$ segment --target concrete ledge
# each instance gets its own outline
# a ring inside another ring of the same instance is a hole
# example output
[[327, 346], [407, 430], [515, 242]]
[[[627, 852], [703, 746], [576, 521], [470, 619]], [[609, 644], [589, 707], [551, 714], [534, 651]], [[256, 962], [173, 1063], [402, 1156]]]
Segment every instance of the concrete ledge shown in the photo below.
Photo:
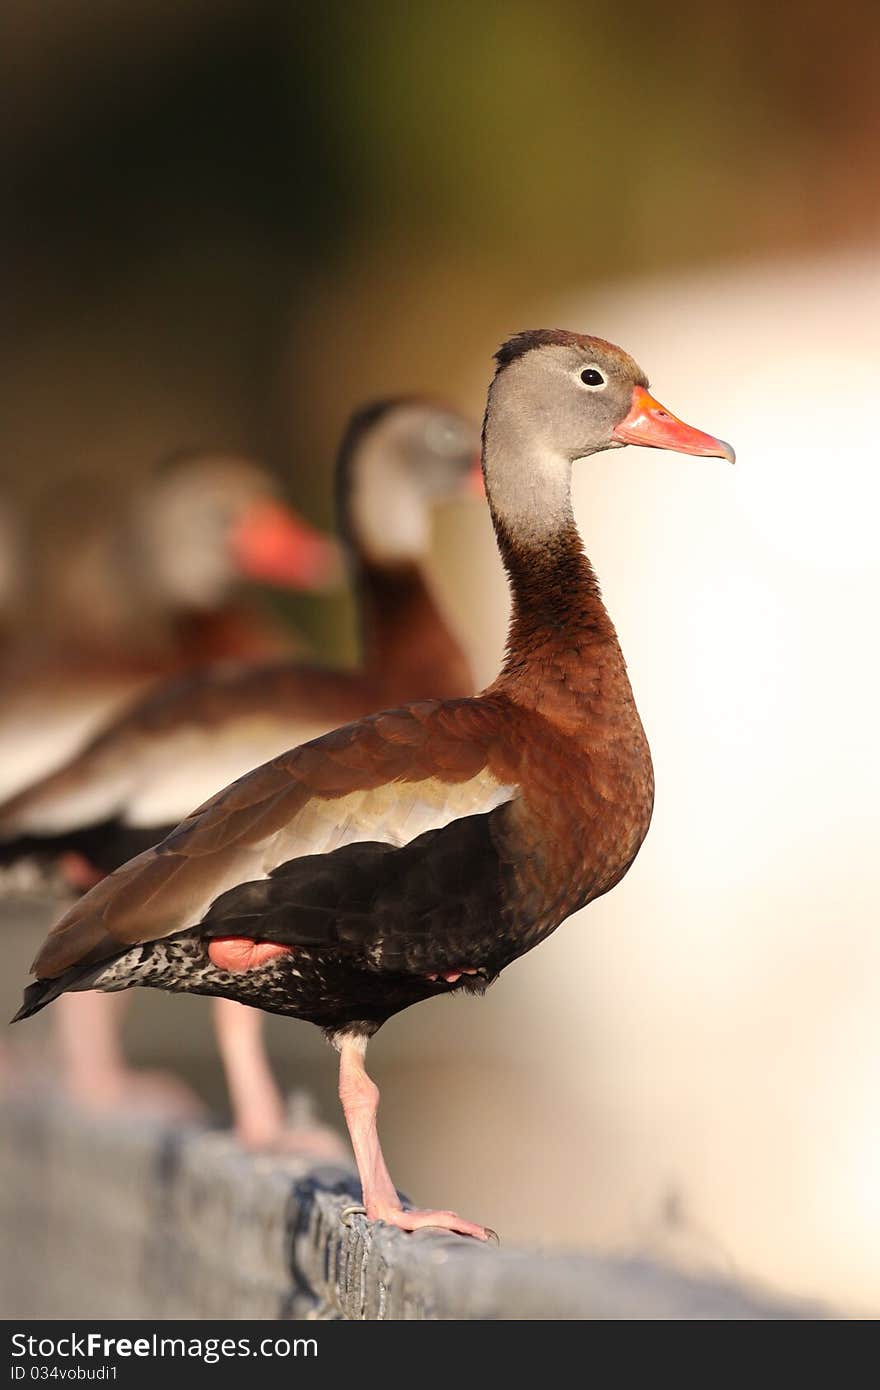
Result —
[[690, 1278], [653, 1261], [586, 1254], [550, 1255], [486, 1247], [432, 1230], [406, 1235], [355, 1216], [343, 1225], [341, 1211], [359, 1196], [355, 1175], [343, 1169], [312, 1167], [305, 1160], [244, 1155], [227, 1134], [199, 1128], [168, 1126], [129, 1116], [88, 1117], [46, 1094], [0, 1102], [0, 1239], [7, 1254], [0, 1277], [0, 1313], [5, 1318], [388, 1319], [809, 1319], [829, 1316], [818, 1307], [782, 1302], [728, 1282]]

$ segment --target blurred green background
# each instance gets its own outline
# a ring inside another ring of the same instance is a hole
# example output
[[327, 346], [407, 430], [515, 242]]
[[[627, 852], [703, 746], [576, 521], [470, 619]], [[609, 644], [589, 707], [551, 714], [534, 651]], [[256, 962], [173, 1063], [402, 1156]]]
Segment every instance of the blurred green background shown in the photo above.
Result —
[[[253, 452], [282, 472], [296, 500], [318, 521], [331, 521], [331, 452], [348, 409], [365, 396], [390, 390], [439, 389], [480, 409], [472, 368], [549, 297], [572, 283], [586, 289], [611, 277], [864, 237], [878, 222], [877, 138], [880, 125], [880, 12], [870, 0], [837, 5], [744, 3], [611, 6], [580, 0], [327, 4], [250, 0], [133, 0], [125, 5], [58, 0], [50, 8], [9, 0], [2, 57], [7, 113], [0, 136], [7, 204], [3, 220], [9, 309], [0, 322], [0, 407], [5, 421], [0, 486], [30, 503], [67, 474], [141, 474], [169, 450], [219, 445]], [[339, 603], [292, 605], [313, 640], [339, 650]]]
[[880, 13], [873, 3], [767, 5], [760, 3], [608, 6], [583, 0], [310, 5], [251, 0], [135, 0], [125, 5], [59, 0], [49, 8], [12, 0], [5, 8], [4, 231], [13, 310], [3, 316], [4, 474], [13, 487], [31, 489], [64, 468], [142, 468], [164, 449], [209, 440], [252, 449], [289, 473], [295, 492], [325, 521], [331, 514], [325, 471], [341, 418], [358, 397], [393, 386], [457, 385], [464, 367], [518, 326], [529, 302], [575, 282], [861, 236], [878, 223], [876, 150], [880, 119]]

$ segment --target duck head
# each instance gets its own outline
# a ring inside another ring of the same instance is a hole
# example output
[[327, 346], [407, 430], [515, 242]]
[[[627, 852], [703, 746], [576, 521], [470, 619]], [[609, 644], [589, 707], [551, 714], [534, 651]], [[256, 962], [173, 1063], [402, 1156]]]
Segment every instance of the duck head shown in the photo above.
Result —
[[327, 589], [338, 577], [337, 547], [282, 501], [268, 472], [249, 459], [232, 455], [192, 454], [171, 460], [154, 480], [141, 505], [141, 526], [157, 587], [176, 605], [204, 611], [222, 603], [235, 586], [243, 581], [307, 591]]
[[418, 563], [429, 550], [433, 509], [452, 498], [481, 493], [480, 440], [478, 426], [446, 405], [415, 398], [396, 398], [368, 406], [353, 415], [340, 451], [338, 470], [338, 498], [341, 529], [353, 551], [371, 563], [384, 566]]
[[634, 444], [688, 454], [721, 457], [733, 463], [736, 458], [730, 444], [684, 423], [651, 395], [644, 372], [626, 352], [604, 339], [555, 329], [527, 331], [514, 336], [495, 354], [498, 367], [489, 407], [503, 396], [509, 412], [529, 431], [537, 446], [572, 460], [608, 449]]

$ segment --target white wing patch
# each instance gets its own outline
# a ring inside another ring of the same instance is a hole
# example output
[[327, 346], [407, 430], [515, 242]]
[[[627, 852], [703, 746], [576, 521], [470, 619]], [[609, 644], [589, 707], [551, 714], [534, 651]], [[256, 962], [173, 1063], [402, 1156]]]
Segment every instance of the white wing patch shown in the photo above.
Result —
[[29, 794], [25, 804], [17, 808], [14, 815], [5, 814], [1, 833], [4, 838], [14, 838], [15, 834], [53, 836], [85, 826], [98, 824], [111, 818], [122, 803], [131, 785], [131, 774], [121, 765], [94, 779], [85, 772], [74, 781], [66, 778], [63, 786], [53, 782], [35, 787]]
[[417, 782], [392, 782], [370, 790], [355, 792], [340, 798], [313, 797], [291, 822], [263, 844], [262, 865], [264, 875], [289, 860], [307, 855], [328, 853], [343, 846], [358, 842], [375, 841], [401, 847], [429, 830], [442, 828], [455, 820], [474, 814], [485, 814], [514, 798], [518, 788], [499, 782], [490, 772], [483, 770], [476, 776], [461, 783], [449, 783], [433, 777]]
[[296, 721], [284, 722], [256, 715], [228, 721], [215, 729], [191, 724], [155, 735], [143, 731], [134, 739], [127, 730], [120, 739], [103, 745], [74, 772], [40, 790], [17, 812], [14, 823], [4, 827], [6, 833], [55, 835], [117, 817], [127, 826], [146, 829], [178, 824], [195, 809], [233, 781], [292, 748], [326, 732], [326, 725]]
[[214, 901], [225, 891], [246, 882], [268, 877], [272, 870], [295, 858], [326, 853], [355, 842], [380, 841], [399, 847], [432, 829], [439, 829], [464, 816], [487, 813], [518, 796], [518, 786], [501, 783], [486, 769], [467, 781], [452, 784], [433, 777], [416, 782], [392, 782], [373, 789], [335, 798], [313, 797], [285, 827], [258, 844], [239, 848], [238, 852], [226, 858], [223, 871], [211, 874], [208, 893], [194, 892], [185, 914], [175, 912], [174, 921], [156, 922], [150, 935], [156, 937], [197, 925]]
[[289, 722], [253, 718], [237, 720], [216, 731], [189, 728], [164, 741], [161, 750], [153, 749], [148, 773], [133, 787], [121, 812], [124, 823], [136, 829], [176, 824], [232, 782], [286, 752], [327, 732], [327, 726], [319, 723]]
[[130, 681], [100, 690], [71, 691], [33, 692], [10, 707], [4, 706], [0, 712], [0, 802], [10, 799], [32, 784], [54, 772], [77, 754], [89, 738], [131, 701], [140, 687]]

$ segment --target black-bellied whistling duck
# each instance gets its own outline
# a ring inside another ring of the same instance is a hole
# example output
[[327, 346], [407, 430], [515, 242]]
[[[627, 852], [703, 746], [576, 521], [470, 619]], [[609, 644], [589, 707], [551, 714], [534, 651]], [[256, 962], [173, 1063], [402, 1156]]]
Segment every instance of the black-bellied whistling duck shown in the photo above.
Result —
[[[59, 859], [75, 888], [85, 887], [163, 837], [193, 805], [235, 777], [304, 740], [381, 706], [435, 694], [448, 698], [472, 693], [473, 681], [465, 656], [444, 618], [424, 574], [434, 505], [480, 487], [478, 429], [447, 407], [407, 397], [376, 403], [355, 414], [342, 441], [337, 466], [338, 525], [350, 555], [362, 633], [362, 665], [356, 670], [333, 670], [291, 662], [206, 670], [153, 691], [105, 729], [71, 762], [0, 807], [0, 838], [8, 841], [0, 853], [6, 861], [34, 853]], [[260, 1014], [219, 999], [217, 1025], [238, 1135], [251, 1147], [287, 1142], [282, 1099], [274, 1083], [263, 1046]], [[62, 1059], [70, 1088], [83, 1099], [125, 1095], [126, 1084], [112, 999], [70, 996], [62, 1022]], [[304, 1135], [291, 1133], [289, 1142], [301, 1144]]]
[[246, 458], [214, 454], [190, 454], [166, 462], [142, 487], [116, 498], [94, 480], [71, 481], [34, 514], [28, 526], [24, 604], [18, 638], [0, 662], [0, 796], [7, 797], [64, 762], [107, 719], [156, 681], [210, 660], [263, 658], [294, 646], [254, 603], [239, 596], [244, 585], [267, 584], [305, 590], [327, 588], [338, 568], [335, 546], [282, 503], [267, 472]]
[[364, 1069], [366, 1042], [389, 1017], [416, 1002], [455, 990], [483, 991], [509, 963], [536, 945], [572, 913], [615, 886], [628, 871], [648, 830], [653, 804], [653, 766], [616, 635], [574, 522], [571, 504], [572, 461], [629, 443], [734, 459], [729, 446], [678, 421], [649, 394], [645, 375], [628, 354], [600, 339], [546, 330], [520, 334], [501, 347], [487, 405], [482, 451], [486, 490], [513, 603], [507, 653], [499, 678], [476, 699], [424, 701], [354, 722], [264, 765], [205, 803], [160, 843], [103, 880], [64, 917], [42, 945], [19, 1017], [28, 1016], [68, 989], [120, 990], [136, 985], [227, 996], [319, 1024], [340, 1053], [340, 1095], [359, 1170], [367, 1216], [409, 1229], [432, 1224], [485, 1239], [487, 1230], [450, 1212], [403, 1210], [376, 1137], [378, 1090]]

